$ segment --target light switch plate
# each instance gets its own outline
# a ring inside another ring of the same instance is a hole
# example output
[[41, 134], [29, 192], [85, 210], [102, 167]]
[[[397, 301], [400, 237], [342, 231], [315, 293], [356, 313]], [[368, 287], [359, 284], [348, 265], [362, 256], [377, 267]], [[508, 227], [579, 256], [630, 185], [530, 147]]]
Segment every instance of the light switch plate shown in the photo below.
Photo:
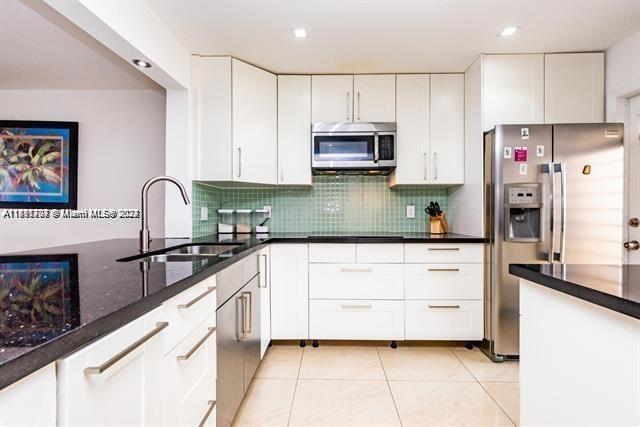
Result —
[[406, 218], [415, 218], [415, 205], [407, 205], [406, 208]]
[[201, 207], [201, 221], [207, 221], [208, 219], [208, 207]]

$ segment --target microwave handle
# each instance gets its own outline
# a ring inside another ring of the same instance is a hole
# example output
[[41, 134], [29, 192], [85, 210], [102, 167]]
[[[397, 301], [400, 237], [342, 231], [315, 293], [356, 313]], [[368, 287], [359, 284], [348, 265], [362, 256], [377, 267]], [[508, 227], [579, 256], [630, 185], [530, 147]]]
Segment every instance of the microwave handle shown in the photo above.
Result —
[[375, 133], [374, 134], [374, 163], [378, 163], [379, 159], [379, 136], [377, 132]]

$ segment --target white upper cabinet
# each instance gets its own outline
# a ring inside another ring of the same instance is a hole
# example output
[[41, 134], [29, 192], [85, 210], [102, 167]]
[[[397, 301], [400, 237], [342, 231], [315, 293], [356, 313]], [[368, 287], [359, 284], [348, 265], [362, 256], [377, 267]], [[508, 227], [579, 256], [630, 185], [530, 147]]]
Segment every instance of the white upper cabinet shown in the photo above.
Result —
[[311, 116], [311, 76], [280, 75], [278, 81], [278, 184], [287, 185], [312, 185], [311, 170], [311, 138], [310, 134]]
[[550, 54], [545, 55], [545, 123], [577, 123], [604, 122], [604, 52], [594, 53]]
[[232, 105], [234, 172], [234, 180], [244, 182], [268, 184], [276, 184], [277, 166], [277, 77], [273, 74], [233, 58], [232, 63], [232, 88], [233, 100]]
[[519, 124], [540, 123], [544, 122], [544, 54], [519, 54], [517, 55], [486, 55], [484, 63], [483, 90], [484, 100], [483, 110], [484, 114], [484, 130], [490, 130], [497, 124]]
[[396, 114], [398, 143], [397, 150], [397, 166], [390, 178], [390, 185], [403, 184], [428, 184], [429, 175], [430, 97], [430, 76], [426, 74], [408, 74], [397, 76], [397, 109]]
[[396, 121], [396, 77], [393, 73], [388, 75], [354, 75], [354, 99], [353, 122], [392, 122]]
[[430, 113], [431, 117], [430, 124], [430, 154], [431, 164], [429, 177], [432, 184], [462, 184], [464, 180], [464, 74], [432, 74], [431, 79], [431, 87], [430, 94], [431, 104]]
[[195, 176], [197, 180], [208, 181], [233, 181], [266, 184], [277, 184], [277, 77], [271, 73], [229, 57], [194, 57], [193, 64], [194, 104], [194, 121], [196, 144], [195, 157], [196, 171]]
[[312, 122], [338, 122], [353, 121], [353, 75], [313, 75], [312, 78]]

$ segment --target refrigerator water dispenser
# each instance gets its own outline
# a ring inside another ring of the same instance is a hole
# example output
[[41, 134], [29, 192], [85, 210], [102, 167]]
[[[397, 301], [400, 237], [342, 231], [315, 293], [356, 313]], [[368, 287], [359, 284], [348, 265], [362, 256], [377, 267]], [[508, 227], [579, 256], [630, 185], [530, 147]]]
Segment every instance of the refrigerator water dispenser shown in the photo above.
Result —
[[505, 228], [504, 233], [506, 241], [517, 242], [538, 242], [541, 238], [541, 185], [538, 183], [517, 183], [515, 184], [505, 184], [505, 195], [507, 200], [505, 202]]

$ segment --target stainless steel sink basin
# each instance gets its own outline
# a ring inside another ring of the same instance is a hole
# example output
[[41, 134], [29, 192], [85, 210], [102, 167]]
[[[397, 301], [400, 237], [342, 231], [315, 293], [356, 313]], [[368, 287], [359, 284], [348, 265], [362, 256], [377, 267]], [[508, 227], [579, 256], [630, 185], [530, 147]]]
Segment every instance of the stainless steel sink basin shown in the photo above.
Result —
[[187, 262], [203, 260], [210, 259], [211, 255], [185, 254], [160, 254], [143, 258], [138, 260], [138, 261], [142, 262], [146, 261], [157, 262]]
[[179, 248], [168, 252], [170, 254], [189, 254], [209, 256], [215, 256], [222, 253], [230, 251], [235, 248], [242, 245], [240, 244], [218, 245], [211, 244], [213, 245], [192, 245]]
[[196, 244], [175, 248], [169, 248], [159, 253], [151, 255], [141, 255], [119, 259], [116, 261], [125, 262], [189, 262], [209, 259], [218, 256], [222, 257], [233, 255], [229, 252], [243, 244], [238, 243], [231, 243], [227, 244]]

